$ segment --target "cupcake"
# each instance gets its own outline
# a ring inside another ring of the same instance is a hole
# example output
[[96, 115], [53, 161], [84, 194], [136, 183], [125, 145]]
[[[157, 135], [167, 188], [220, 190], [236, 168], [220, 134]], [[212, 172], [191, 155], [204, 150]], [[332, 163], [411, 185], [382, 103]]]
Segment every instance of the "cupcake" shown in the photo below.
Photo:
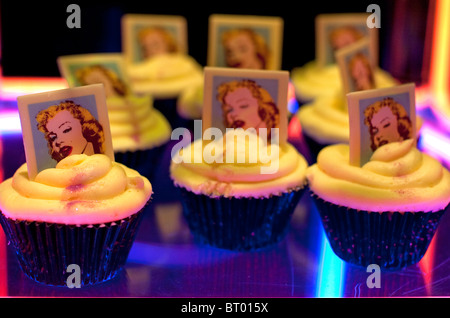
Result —
[[[293, 211], [301, 197], [305, 184], [306, 161], [289, 142], [283, 145], [268, 144], [255, 134], [249, 133], [249, 142], [235, 146], [234, 138], [244, 140], [247, 133], [241, 129], [227, 131], [223, 138], [206, 143], [199, 139], [184, 148], [173, 158], [170, 169], [172, 181], [181, 192], [185, 218], [194, 237], [197, 242], [224, 249], [239, 251], [248, 251], [270, 246], [280, 241], [285, 237]], [[207, 160], [202, 154], [207, 153], [215, 148], [215, 160]]]
[[137, 96], [135, 95], [127, 95], [125, 96], [111, 96], [107, 98], [107, 103], [113, 147], [116, 161], [138, 171], [138, 172], [152, 181], [159, 164], [163, 152], [170, 139], [171, 133], [171, 127], [167, 119], [157, 110], [152, 107], [152, 99], [150, 95]]
[[360, 167], [349, 165], [349, 146], [344, 144], [331, 145], [323, 149], [319, 154], [317, 163], [309, 167], [306, 174], [312, 199], [321, 217], [322, 223], [332, 249], [343, 260], [353, 264], [366, 267], [370, 264], [376, 264], [385, 269], [399, 269], [419, 262], [425, 253], [438, 227], [442, 215], [449, 209], [450, 195], [450, 173], [438, 161], [417, 149], [413, 138], [400, 142], [393, 142], [380, 147], [374, 152], [369, 162]]
[[[312, 102], [302, 106], [295, 115], [293, 119], [298, 121], [301, 126], [301, 132], [297, 131], [292, 133], [297, 135], [291, 135], [288, 137], [299, 141], [295, 144], [304, 143], [302, 150], [306, 149], [305, 157], [307, 157], [310, 164], [314, 163], [320, 150], [329, 145], [349, 142], [349, 118], [347, 101], [343, 93], [339, 93], [332, 96], [318, 98]], [[416, 124], [418, 135], [423, 121], [421, 117], [416, 115]], [[395, 86], [394, 82], [389, 81], [378, 85], [379, 88], [386, 87]], [[301, 133], [301, 137], [297, 134]]]
[[159, 54], [152, 57], [141, 62], [133, 64], [127, 64], [126, 68], [132, 91], [136, 94], [149, 94], [153, 96], [154, 100], [154, 107], [160, 111], [169, 121], [173, 128], [185, 126], [186, 120], [181, 117], [177, 110], [177, 102], [179, 97], [183, 91], [195, 82], [203, 80], [203, 71], [201, 66], [193, 58], [188, 55], [179, 53], [169, 53], [165, 54]]
[[88, 155], [81, 154], [66, 157], [53, 168], [43, 169], [33, 181], [28, 178], [27, 164], [23, 164], [12, 177], [0, 184], [0, 221], [9, 243], [16, 255], [19, 264], [25, 274], [35, 281], [49, 285], [63, 286], [67, 284], [69, 266], [78, 265], [81, 273], [79, 282], [81, 286], [100, 283], [113, 278], [119, 273], [125, 264], [142, 218], [144, 208], [152, 195], [152, 187], [149, 181], [136, 171], [116, 162], [112, 162], [108, 156], [101, 154]]

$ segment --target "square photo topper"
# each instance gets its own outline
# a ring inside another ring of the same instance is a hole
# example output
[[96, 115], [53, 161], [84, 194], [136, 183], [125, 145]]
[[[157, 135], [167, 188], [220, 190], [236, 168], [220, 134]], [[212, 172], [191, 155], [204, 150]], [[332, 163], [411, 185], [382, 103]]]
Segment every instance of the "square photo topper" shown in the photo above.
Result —
[[319, 67], [324, 67], [328, 65], [336, 63], [335, 58], [335, 52], [340, 49], [365, 37], [368, 38], [371, 54], [375, 65], [378, 65], [378, 38], [379, 36], [377, 28], [369, 28], [367, 25], [367, 18], [370, 16], [369, 13], [345, 13], [341, 14], [321, 14], [317, 16], [315, 20], [316, 34], [316, 62]]
[[399, 142], [408, 139], [416, 139], [415, 83], [409, 83], [391, 87], [353, 92], [347, 94], [349, 113], [350, 137], [349, 143], [350, 153], [350, 165], [362, 166], [369, 161], [372, 155], [376, 149], [390, 142]]
[[114, 155], [106, 103], [105, 91], [102, 84], [91, 85], [52, 91], [26, 95], [17, 97], [18, 106], [22, 129], [24, 146], [29, 177], [33, 181], [37, 174], [44, 169], [56, 167], [58, 162], [70, 155], [83, 153], [89, 155], [100, 153], [107, 155], [114, 161]]
[[124, 96], [128, 94], [129, 90], [129, 82], [124, 69], [124, 62], [122, 53], [95, 53], [91, 54], [69, 55], [57, 57], [57, 62], [61, 75], [65, 78], [70, 88], [100, 83], [104, 84], [105, 93], [107, 98], [113, 96]]
[[287, 95], [289, 76], [289, 72], [283, 71], [256, 70], [212, 67], [205, 67], [204, 101], [202, 121], [204, 131], [211, 127], [219, 128], [225, 134], [227, 128], [241, 128], [245, 130], [252, 127], [258, 132], [260, 128], [266, 128], [267, 139], [270, 143], [272, 128], [277, 129], [280, 144], [287, 143]]
[[343, 89], [345, 94], [351, 92], [376, 88], [375, 75], [374, 76], [375, 65], [370, 48], [370, 44], [367, 38], [363, 38], [336, 51], [335, 55], [341, 76]]
[[186, 20], [183, 16], [171, 15], [135, 14], [125, 14], [121, 20], [122, 44], [122, 50], [127, 64], [138, 64], [158, 54], [175, 53], [188, 54], [187, 31], [187, 24]]
[[207, 66], [274, 70], [279, 70], [281, 66], [283, 31], [284, 20], [280, 17], [253, 16], [237, 15], [228, 15], [214, 14], [209, 17], [207, 60]]

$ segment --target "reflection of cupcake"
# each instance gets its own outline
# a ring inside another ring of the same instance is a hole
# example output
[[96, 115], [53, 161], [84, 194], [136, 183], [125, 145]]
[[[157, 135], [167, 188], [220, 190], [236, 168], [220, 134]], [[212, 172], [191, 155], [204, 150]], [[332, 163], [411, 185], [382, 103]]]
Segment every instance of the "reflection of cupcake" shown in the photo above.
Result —
[[59, 162], [55, 168], [46, 169], [40, 172], [33, 181], [28, 178], [27, 165], [22, 165], [11, 178], [0, 184], [0, 220], [4, 231], [17, 256], [19, 264], [26, 275], [38, 282], [53, 285], [65, 285], [71, 271], [67, 273], [69, 265], [78, 265], [81, 273], [80, 285], [94, 284], [111, 279], [119, 272], [125, 263], [136, 234], [142, 216], [142, 212], [152, 193], [152, 187], [148, 180], [137, 172], [122, 165], [111, 161], [106, 155], [100, 154], [89, 156], [81, 154], [69, 156]]
[[184, 123], [177, 111], [177, 101], [182, 92], [194, 82], [203, 79], [203, 72], [201, 66], [191, 57], [187, 55], [178, 53], [173, 53], [169, 54], [159, 54], [152, 57], [139, 63], [127, 66], [127, 71], [130, 81], [132, 91], [137, 94], [151, 94], [154, 99], [154, 107], [163, 113], [173, 127], [176, 128]]
[[371, 264], [377, 264], [384, 268], [397, 269], [416, 263], [423, 257], [444, 213], [448, 209], [450, 197], [450, 173], [434, 159], [416, 149], [413, 138], [402, 142], [395, 142], [379, 147], [373, 154], [370, 161], [361, 167], [349, 165], [349, 146], [342, 144], [328, 146], [321, 151], [318, 157], [318, 163], [307, 169], [307, 177], [313, 200], [318, 209], [331, 246], [336, 254], [345, 261], [365, 267]]
[[[302, 128], [301, 132], [302, 136], [289, 136], [294, 139], [298, 138], [303, 139], [308, 148], [309, 154], [305, 154], [308, 158], [309, 162], [312, 163], [316, 161], [317, 154], [326, 146], [339, 143], [349, 143], [349, 118], [347, 101], [342, 93], [334, 96], [325, 97], [321, 97], [301, 107], [298, 111], [295, 116]], [[416, 125], [418, 134], [422, 123], [422, 119], [416, 115]], [[386, 87], [395, 85], [387, 85], [393, 83], [385, 83]], [[382, 84], [378, 87], [384, 87]]]
[[[247, 138], [251, 139], [243, 145], [234, 145], [235, 135], [238, 140], [245, 137], [243, 128], [229, 131], [224, 137], [226, 142], [222, 139], [206, 144], [199, 140], [192, 143], [189, 147], [182, 149], [171, 165], [171, 176], [175, 184], [182, 192], [185, 217], [196, 240], [213, 246], [233, 250], [250, 250], [264, 247], [278, 242], [285, 236], [292, 213], [301, 196], [305, 181], [306, 162], [290, 144], [266, 146], [263, 139], [251, 133]], [[213, 161], [203, 158], [198, 164], [193, 160], [198, 156], [209, 152], [212, 148], [216, 149]], [[218, 158], [223, 158], [222, 163], [217, 163]]]
[[152, 107], [152, 98], [148, 95], [140, 97], [132, 95], [129, 95], [124, 97], [114, 96], [107, 97], [107, 102], [113, 146], [115, 153], [115, 157], [116, 161], [136, 170], [141, 174], [152, 180], [161, 155], [171, 135], [171, 128], [166, 118], [157, 110]]

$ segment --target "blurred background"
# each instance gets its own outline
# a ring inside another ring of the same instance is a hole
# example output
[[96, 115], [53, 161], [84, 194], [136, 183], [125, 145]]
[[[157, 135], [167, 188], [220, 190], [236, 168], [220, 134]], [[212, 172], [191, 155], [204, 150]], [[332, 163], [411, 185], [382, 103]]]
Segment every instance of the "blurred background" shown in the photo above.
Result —
[[[206, 65], [208, 26], [208, 16], [213, 13], [276, 16], [284, 18], [284, 28], [282, 69], [289, 71], [313, 59], [315, 55], [315, 41], [314, 18], [320, 13], [366, 12], [368, 5], [372, 3], [379, 4], [381, 11], [380, 50], [380, 66], [402, 81], [414, 81], [419, 84], [427, 78], [422, 72], [427, 24], [428, 8], [430, 4], [428, 0], [387, 0], [313, 1], [294, 5], [292, 1], [276, 1], [271, 5], [254, 2], [249, 3], [212, 1], [207, 4], [203, 1], [185, 1], [181, 2], [163, 1], [60, 1], [56, 2], [38, 1], [26, 4], [20, 1], [2, 0], [0, 4], [1, 20], [1, 56], [4, 76], [59, 76], [55, 58], [61, 55], [88, 53], [121, 52], [121, 34], [120, 19], [124, 13], [183, 15], [187, 19], [189, 54], [202, 65]], [[81, 29], [69, 29], [66, 25], [66, 19], [71, 14], [66, 12], [67, 6], [73, 2], [81, 7]]]

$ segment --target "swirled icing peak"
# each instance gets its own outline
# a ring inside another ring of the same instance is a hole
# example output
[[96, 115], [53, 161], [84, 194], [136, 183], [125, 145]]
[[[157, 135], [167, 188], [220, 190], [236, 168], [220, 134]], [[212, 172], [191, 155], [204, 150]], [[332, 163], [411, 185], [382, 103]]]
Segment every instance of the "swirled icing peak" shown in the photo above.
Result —
[[317, 164], [308, 168], [307, 176], [311, 190], [323, 199], [332, 203], [356, 209], [379, 212], [386, 211], [411, 211], [415, 212], [422, 211], [435, 211], [443, 209], [450, 203], [450, 173], [435, 159], [419, 151], [415, 146], [414, 140], [410, 139], [400, 142], [395, 142], [387, 144], [377, 149], [373, 154], [370, 161], [361, 167], [349, 165], [349, 145], [339, 144], [326, 147], [319, 153]]
[[[179, 155], [175, 156], [171, 164], [171, 177], [177, 185], [187, 188], [195, 193], [201, 193], [214, 196], [255, 197], [264, 197], [278, 194], [297, 187], [303, 187], [305, 182], [306, 161], [291, 144], [277, 145], [264, 142], [258, 135], [246, 132], [242, 129], [228, 131], [223, 138], [209, 142], [199, 139], [180, 151]], [[251, 136], [246, 141], [245, 136]], [[215, 155], [208, 158], [211, 153]]]
[[114, 221], [130, 216], [140, 210], [149, 199], [152, 193], [152, 188], [150, 182], [136, 171], [116, 162], [112, 162], [108, 156], [101, 154], [89, 156], [82, 154], [69, 156], [60, 161], [55, 168], [46, 169], [40, 172], [33, 181], [29, 179], [26, 164], [22, 165], [16, 172], [13, 177], [0, 184], [0, 208], [5, 215], [13, 219], [38, 221], [68, 224], [96, 224]]

